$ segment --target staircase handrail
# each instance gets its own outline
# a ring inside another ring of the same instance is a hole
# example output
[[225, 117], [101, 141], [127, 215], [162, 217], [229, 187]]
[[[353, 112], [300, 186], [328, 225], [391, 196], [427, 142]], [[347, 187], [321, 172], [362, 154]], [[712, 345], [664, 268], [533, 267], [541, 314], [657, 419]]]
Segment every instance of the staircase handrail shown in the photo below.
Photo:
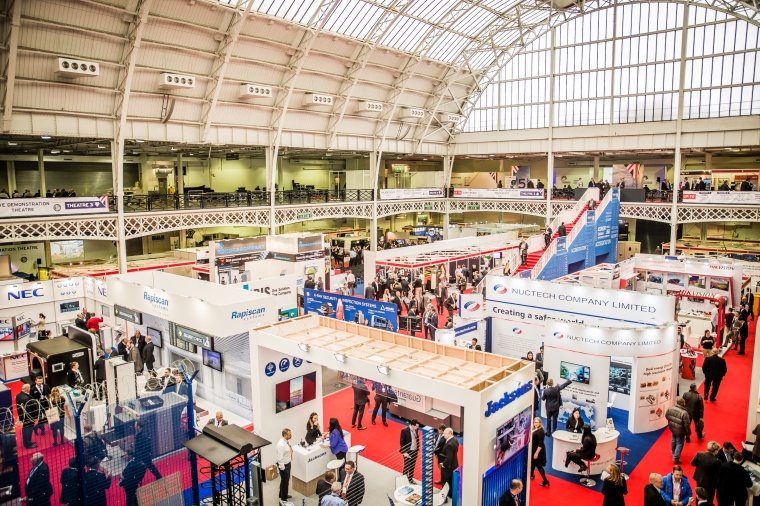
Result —
[[607, 205], [613, 200], [612, 198], [613, 192], [611, 188], [602, 200], [597, 204], [596, 209], [596, 216], [600, 216], [606, 208]]
[[[599, 188], [591, 187], [586, 190], [581, 198], [570, 210], [566, 210], [559, 213], [550, 224], [552, 231], [552, 237], [555, 234], [560, 223], [564, 222], [564, 216], [569, 212], [573, 218], [579, 215], [582, 210], [586, 209], [588, 205], [588, 201], [592, 199], [597, 200], [599, 196]], [[535, 279], [552, 256], [556, 251], [556, 241], [552, 239], [549, 248], [547, 248], [533, 268], [531, 274], [531, 278]], [[571, 233], [576, 229], [581, 227], [574, 227]], [[569, 237], [566, 242], [569, 246]]]
[[582, 228], [584, 226], [588, 223], [588, 212], [583, 212], [571, 231], [568, 235], [566, 240], [566, 244], [569, 249]]

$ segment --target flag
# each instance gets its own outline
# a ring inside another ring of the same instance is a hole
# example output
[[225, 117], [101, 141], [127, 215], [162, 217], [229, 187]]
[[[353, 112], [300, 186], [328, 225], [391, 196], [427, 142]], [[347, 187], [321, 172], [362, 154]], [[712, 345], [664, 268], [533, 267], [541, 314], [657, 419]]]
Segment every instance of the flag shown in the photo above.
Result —
[[510, 169], [510, 176], [515, 177], [520, 170], [522, 168], [519, 166], [511, 166]]
[[491, 172], [490, 174], [494, 181], [497, 182], [498, 182], [498, 173], [496, 172]]
[[629, 173], [633, 179], [633, 180], [637, 182], [639, 178], [639, 176], [640, 164], [628, 164], [630, 165], [626, 165], [626, 169]]

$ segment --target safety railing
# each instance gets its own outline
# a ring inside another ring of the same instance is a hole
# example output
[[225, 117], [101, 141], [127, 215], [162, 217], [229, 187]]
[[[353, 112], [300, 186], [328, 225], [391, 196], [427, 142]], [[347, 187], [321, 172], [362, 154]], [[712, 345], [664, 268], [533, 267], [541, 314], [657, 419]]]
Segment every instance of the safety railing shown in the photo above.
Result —
[[373, 201], [374, 197], [374, 190], [368, 189], [346, 189], [340, 190], [298, 189], [296, 190], [283, 190], [275, 192], [275, 205], [310, 204], [347, 202], [362, 202]]
[[583, 212], [580, 217], [575, 224], [570, 232], [567, 236], [566, 243], [568, 249], [580, 232], [582, 228], [588, 223], [588, 214], [585, 212]]
[[[124, 212], [140, 212], [161, 211], [228, 208], [245, 207], [268, 206], [270, 202], [270, 193], [263, 191], [253, 191], [249, 192], [234, 192], [230, 193], [212, 192], [208, 193], [168, 194], [124, 195]], [[110, 198], [111, 210], [116, 212], [116, 199]]]

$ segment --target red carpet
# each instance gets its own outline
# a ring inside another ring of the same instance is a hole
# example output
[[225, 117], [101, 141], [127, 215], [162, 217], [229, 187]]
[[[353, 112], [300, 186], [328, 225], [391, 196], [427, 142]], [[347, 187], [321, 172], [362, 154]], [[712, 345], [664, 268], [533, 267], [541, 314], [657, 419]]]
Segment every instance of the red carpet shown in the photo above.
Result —
[[[723, 382], [716, 402], [705, 402], [705, 437], [701, 442], [692, 437], [692, 442], [685, 444], [681, 458], [684, 473], [694, 485], [692, 478], [695, 468], [689, 464], [695, 453], [706, 450], [707, 442], [714, 440], [721, 444], [726, 441], [730, 441], [739, 449], [745, 437], [748, 405], [750, 405], [750, 384], [756, 327], [756, 321], [749, 321], [749, 336], [746, 343], [746, 356], [736, 356], [736, 351], [730, 351], [723, 357], [727, 359], [728, 373]], [[626, 504], [633, 505], [643, 504], [643, 489], [648, 484], [649, 474], [655, 472], [664, 475], [670, 472], [673, 466], [670, 448], [671, 434], [666, 430], [629, 477]], [[553, 506], [559, 500], [567, 504], [601, 504], [602, 500], [601, 494], [581, 486], [575, 482], [569, 482], [555, 478], [547, 488], [537, 486], [540, 481], [532, 482], [529, 505], [534, 506]]]
[[[371, 410], [367, 409], [364, 415], [363, 424], [368, 430], [361, 431], [351, 428], [351, 419], [353, 411], [353, 392], [351, 388], [346, 388], [323, 398], [324, 419], [328, 420], [332, 417], [338, 418], [343, 429], [351, 432], [351, 445], [365, 445], [366, 449], [360, 454], [358, 466], [361, 470], [361, 460], [366, 458], [392, 469], [401, 474], [403, 470], [403, 458], [399, 451], [399, 445], [400, 431], [406, 426], [388, 418], [388, 428], [382, 425], [379, 411], [376, 425], [371, 425]], [[421, 468], [419, 460], [415, 469], [415, 478], [421, 481]], [[460, 464], [462, 460], [463, 445], [459, 445]], [[434, 474], [436, 482], [440, 477], [437, 467]]]
[[[523, 271], [533, 269], [543, 255], [547, 248], [544, 248], [528, 254], [526, 261], [526, 264], [518, 266], [513, 272], [513, 276], [514, 276]], [[569, 235], [572, 230], [583, 214], [587, 210], [585, 209], [579, 213], [571, 223], [566, 223], [565, 226], [567, 235]], [[554, 241], [559, 236], [557, 231], [554, 232], [550, 241]]]

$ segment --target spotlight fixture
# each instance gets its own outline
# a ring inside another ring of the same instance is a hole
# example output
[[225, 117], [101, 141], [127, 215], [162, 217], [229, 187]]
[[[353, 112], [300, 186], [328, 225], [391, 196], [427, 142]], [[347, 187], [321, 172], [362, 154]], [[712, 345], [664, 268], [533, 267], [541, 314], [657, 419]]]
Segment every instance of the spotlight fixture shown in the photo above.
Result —
[[346, 359], [347, 358], [345, 354], [341, 353], [338, 353], [334, 354], [334, 356], [337, 361], [341, 363], [345, 363]]
[[310, 345], [307, 343], [299, 343], [298, 346], [302, 351], [307, 352], [310, 350]]
[[382, 364], [377, 366], [378, 372], [385, 375], [389, 375], [389, 371], [390, 371], [389, 367], [386, 365]]

